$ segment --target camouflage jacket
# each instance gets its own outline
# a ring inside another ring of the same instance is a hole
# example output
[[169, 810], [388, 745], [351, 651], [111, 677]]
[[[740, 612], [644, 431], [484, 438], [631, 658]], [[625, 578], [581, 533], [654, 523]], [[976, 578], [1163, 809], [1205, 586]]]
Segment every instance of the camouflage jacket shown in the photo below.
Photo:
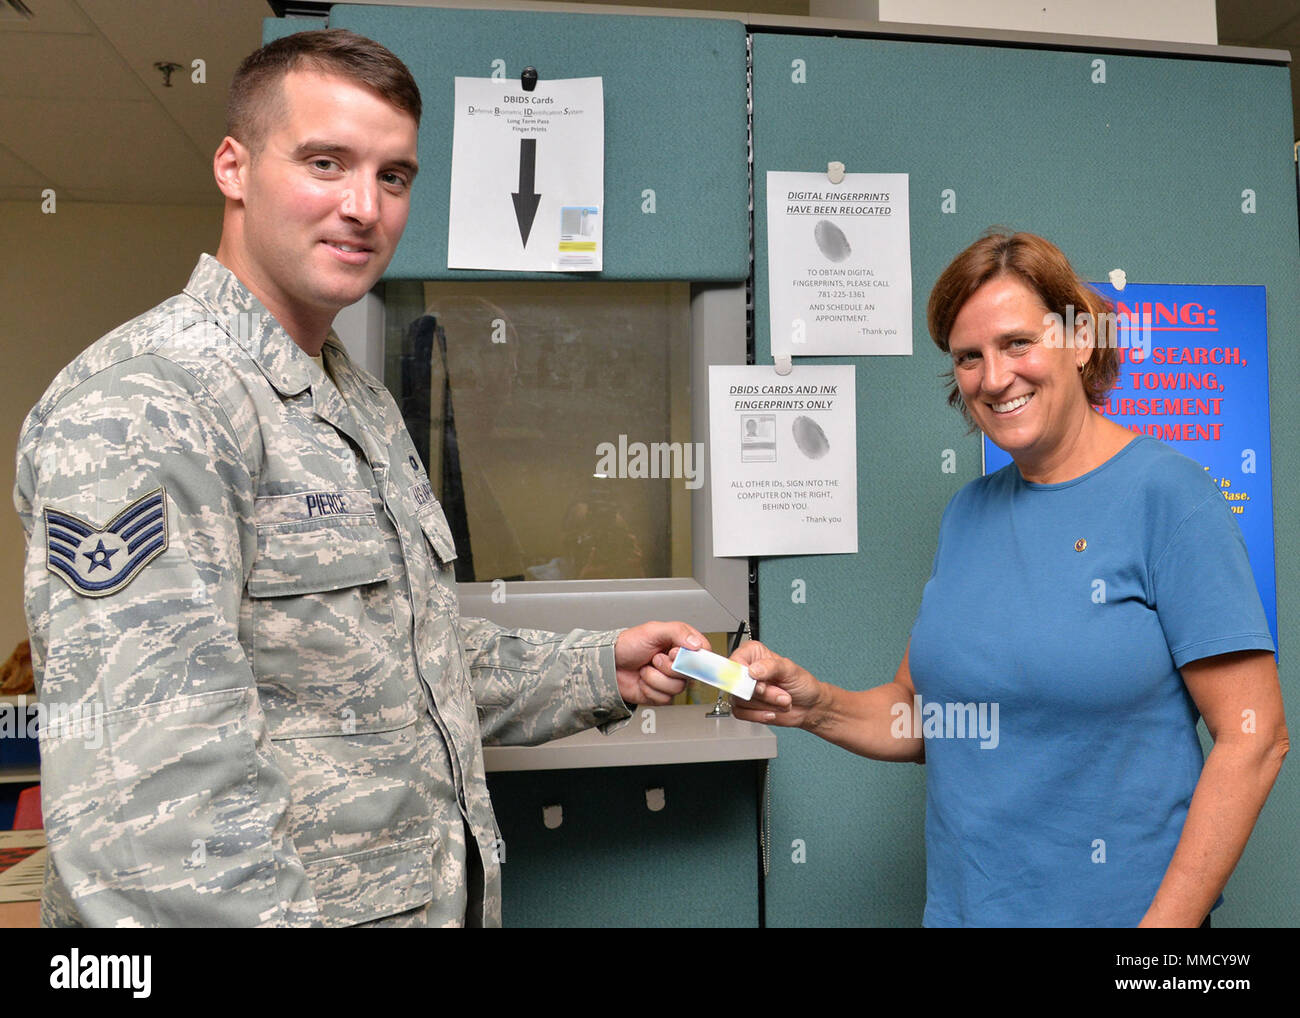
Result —
[[500, 924], [499, 835], [485, 783], [481, 741], [533, 744], [628, 716], [614, 680], [613, 632], [542, 633], [460, 618], [449, 563], [455, 556], [449, 529], [394, 402], [380, 382], [352, 364], [332, 334], [323, 356], [337, 387], [319, 384], [318, 371], [255, 297], [220, 263], [204, 255], [184, 292], [102, 338], [61, 372], [25, 422], [20, 442], [15, 500], [28, 535], [25, 605], [41, 702], [42, 799], [51, 861], [42, 908], [46, 925], [347, 925], [378, 921]]

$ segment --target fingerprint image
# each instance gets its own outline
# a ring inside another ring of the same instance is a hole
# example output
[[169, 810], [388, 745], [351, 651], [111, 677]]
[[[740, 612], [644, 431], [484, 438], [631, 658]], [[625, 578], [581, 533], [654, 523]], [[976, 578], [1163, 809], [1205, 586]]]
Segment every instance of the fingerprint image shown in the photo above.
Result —
[[793, 422], [792, 431], [797, 447], [810, 459], [821, 459], [829, 450], [829, 443], [821, 427], [813, 420], [806, 416], [797, 416]]
[[832, 222], [825, 220], [821, 220], [815, 225], [814, 232], [815, 240], [820, 251], [832, 262], [840, 262], [848, 258], [852, 251], [848, 240], [844, 233]]

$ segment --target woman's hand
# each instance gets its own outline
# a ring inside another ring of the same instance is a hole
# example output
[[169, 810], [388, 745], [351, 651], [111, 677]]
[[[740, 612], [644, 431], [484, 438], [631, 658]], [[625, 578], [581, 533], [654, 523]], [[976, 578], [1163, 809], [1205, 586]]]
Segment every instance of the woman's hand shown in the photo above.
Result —
[[786, 727], [815, 727], [815, 720], [823, 692], [823, 685], [807, 671], [789, 659], [778, 655], [756, 640], [743, 645], [731, 656], [732, 660], [748, 667], [750, 676], [758, 683], [752, 700], [741, 700], [733, 697], [732, 712], [737, 719]]
[[733, 714], [737, 719], [783, 727], [797, 727], [859, 755], [879, 760], [924, 763], [924, 743], [922, 737], [897, 732], [893, 721], [899, 704], [911, 706], [915, 693], [910, 673], [908, 654], [904, 655], [893, 681], [861, 691], [846, 690], [818, 679], [791, 660], [777, 654], [755, 640], [740, 647], [730, 658], [747, 667], [757, 684], [752, 700], [733, 699]]

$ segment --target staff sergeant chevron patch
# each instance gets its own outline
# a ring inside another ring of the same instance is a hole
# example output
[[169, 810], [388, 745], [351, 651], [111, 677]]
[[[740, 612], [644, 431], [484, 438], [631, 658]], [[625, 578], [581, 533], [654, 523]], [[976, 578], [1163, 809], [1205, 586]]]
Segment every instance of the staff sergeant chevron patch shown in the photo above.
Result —
[[165, 490], [160, 487], [133, 502], [101, 529], [73, 514], [49, 507], [44, 510], [47, 547], [47, 570], [60, 576], [78, 593], [91, 597], [104, 597], [122, 589], [151, 561], [168, 547], [168, 536]]

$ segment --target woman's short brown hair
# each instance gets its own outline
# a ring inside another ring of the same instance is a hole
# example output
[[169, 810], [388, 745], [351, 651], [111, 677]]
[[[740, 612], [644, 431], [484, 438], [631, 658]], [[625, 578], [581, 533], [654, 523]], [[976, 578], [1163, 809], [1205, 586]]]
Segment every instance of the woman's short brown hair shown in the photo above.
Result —
[[[1094, 345], [1082, 372], [1082, 381], [1089, 405], [1101, 405], [1116, 382], [1119, 370], [1119, 356], [1116, 344], [1117, 334], [1112, 305], [1078, 276], [1062, 251], [1049, 241], [1037, 235], [1021, 232], [1013, 233], [995, 227], [958, 255], [941, 274], [930, 295], [926, 321], [935, 344], [947, 354], [952, 326], [965, 303], [986, 283], [1003, 275], [1017, 278], [1035, 293], [1049, 313], [1058, 316], [1064, 331], [1070, 323], [1087, 322]], [[945, 374], [952, 381], [947, 400], [970, 420], [951, 370]]]
[[246, 57], [237, 70], [231, 85], [226, 108], [226, 134], [238, 141], [255, 154], [260, 151], [274, 122], [274, 117], [281, 105], [281, 86], [284, 76], [295, 70], [307, 70], [340, 76], [373, 90], [396, 108], [411, 116], [418, 127], [422, 112], [421, 95], [412, 75], [404, 63], [381, 44], [345, 29], [326, 29], [296, 33], [270, 42]]

